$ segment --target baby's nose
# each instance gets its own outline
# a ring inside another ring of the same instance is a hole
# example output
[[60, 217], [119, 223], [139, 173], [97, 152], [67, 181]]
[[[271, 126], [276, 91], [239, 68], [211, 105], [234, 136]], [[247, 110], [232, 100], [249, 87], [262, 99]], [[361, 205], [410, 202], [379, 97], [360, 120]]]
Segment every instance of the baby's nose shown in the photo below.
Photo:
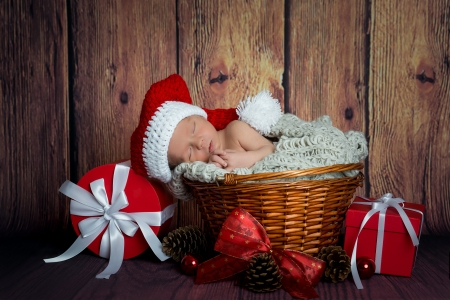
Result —
[[202, 138], [198, 138], [197, 143], [197, 147], [199, 150], [203, 148], [203, 139]]

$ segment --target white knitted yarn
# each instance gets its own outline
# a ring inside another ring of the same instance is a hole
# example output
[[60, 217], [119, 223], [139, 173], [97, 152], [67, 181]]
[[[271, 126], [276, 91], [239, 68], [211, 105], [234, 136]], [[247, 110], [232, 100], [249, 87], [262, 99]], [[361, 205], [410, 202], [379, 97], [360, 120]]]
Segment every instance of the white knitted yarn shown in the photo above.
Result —
[[145, 135], [143, 146], [143, 160], [149, 177], [156, 178], [165, 183], [169, 182], [172, 178], [172, 174], [169, 166], [167, 154], [170, 140], [176, 127], [180, 121], [189, 116], [198, 115], [206, 118], [207, 116], [205, 111], [199, 107], [182, 102], [174, 101], [166, 101], [159, 107], [149, 122]]
[[[366, 158], [368, 154], [367, 142], [362, 132], [352, 131], [344, 133], [333, 126], [329, 116], [323, 116], [312, 122], [306, 122], [291, 114], [284, 114], [276, 125], [272, 127], [268, 137], [279, 137], [274, 154], [267, 156], [250, 168], [235, 169], [233, 172], [237, 174], [250, 174], [291, 170], [298, 170], [338, 164], [356, 163]], [[214, 165], [201, 162], [179, 164], [173, 171], [173, 179], [166, 185], [175, 197], [184, 200], [192, 199], [189, 189], [183, 183], [182, 176], [191, 180], [209, 183], [214, 183], [217, 176], [222, 176], [228, 172]], [[287, 180], [285, 181], [308, 180], [314, 180], [330, 178], [338, 178], [357, 175], [358, 171], [349, 171], [341, 173], [333, 173], [311, 176], [306, 176]]]
[[266, 90], [263, 90], [253, 97], [249, 97], [245, 100], [242, 100], [237, 107], [236, 110], [240, 120], [248, 124], [263, 135], [269, 134], [271, 127], [275, 125], [283, 115], [279, 101], [273, 98], [270, 92]]
[[[275, 137], [279, 137], [275, 153], [265, 157], [262, 161], [258, 162], [251, 168], [253, 173], [271, 172], [304, 169], [341, 164], [356, 163], [364, 159], [368, 154], [367, 142], [362, 132], [350, 131], [345, 133], [333, 126], [329, 116], [323, 116], [312, 122], [306, 122], [291, 114], [285, 114], [281, 120], [271, 130], [270, 136]], [[344, 174], [334, 174], [328, 178], [333, 178], [345, 176], [355, 176], [359, 171], [349, 171]]]

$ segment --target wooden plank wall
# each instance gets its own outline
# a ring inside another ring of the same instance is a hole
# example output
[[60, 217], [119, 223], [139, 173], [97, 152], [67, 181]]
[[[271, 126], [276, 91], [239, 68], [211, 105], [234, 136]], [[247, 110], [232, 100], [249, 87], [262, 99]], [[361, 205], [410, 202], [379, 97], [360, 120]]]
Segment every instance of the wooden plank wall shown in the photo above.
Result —
[[29, 231], [39, 232], [67, 226], [68, 213], [68, 200], [63, 196], [58, 194], [58, 187], [69, 175], [70, 164], [69, 159], [68, 92], [68, 40], [67, 9], [65, 1], [4, 1], [0, 2], [0, 31], [2, 35], [0, 43], [0, 235], [22, 234]]
[[[450, 0], [415, 1], [411, 0], [351, 0], [347, 1], [315, 0], [218, 1], [184, 0], [157, 1], [119, 0], [95, 1], [82, 0], [58, 1], [0, 1], [0, 29], [4, 37], [0, 45], [0, 235], [7, 235], [54, 231], [68, 226], [68, 201], [56, 191], [67, 178], [76, 181], [85, 173], [96, 166], [129, 157], [129, 137], [137, 124], [144, 94], [152, 83], [176, 72], [185, 77], [195, 104], [209, 108], [234, 106], [242, 99], [267, 87], [282, 103], [286, 112], [292, 112], [308, 122], [326, 113], [335, 126], [343, 130], [362, 130], [368, 138], [370, 151], [365, 170], [365, 186], [357, 194], [377, 197], [388, 191], [411, 202], [426, 204], [426, 233], [450, 235], [449, 146]], [[200, 223], [194, 204], [181, 202], [177, 225]], [[229, 77], [222, 84], [209, 82], [221, 73]]]
[[448, 148], [450, 140], [450, 62], [450, 3], [446, 1], [389, 1], [373, 1], [372, 7], [370, 72], [369, 93], [369, 151], [370, 155], [368, 171], [371, 195], [379, 195], [388, 190], [397, 196], [427, 205], [426, 218], [426, 226], [429, 232], [446, 234], [450, 232], [450, 158]]
[[73, 60], [71, 60], [72, 68], [73, 92], [72, 96], [73, 108], [73, 144], [71, 148], [73, 155], [73, 177], [79, 178], [92, 168], [121, 159], [129, 158], [129, 139], [138, 123], [143, 97], [151, 84], [177, 72], [176, 6], [174, 1], [115, 1], [99, 1], [83, 0], [81, 1], [71, 1], [70, 17], [71, 23], [69, 29], [72, 35]]

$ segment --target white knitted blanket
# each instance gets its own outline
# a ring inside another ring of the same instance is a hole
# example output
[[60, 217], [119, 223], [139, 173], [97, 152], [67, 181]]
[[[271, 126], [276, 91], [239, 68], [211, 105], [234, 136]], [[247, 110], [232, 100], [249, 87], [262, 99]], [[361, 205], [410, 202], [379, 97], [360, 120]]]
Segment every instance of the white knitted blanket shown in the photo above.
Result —
[[[367, 142], [362, 132], [350, 131], [344, 133], [332, 125], [330, 117], [325, 115], [312, 122], [306, 122], [291, 114], [284, 114], [266, 137], [276, 137], [280, 139], [275, 143], [276, 149], [274, 153], [267, 156], [250, 168], [238, 168], [232, 172], [240, 175], [291, 170], [300, 170], [337, 164], [356, 163], [366, 158], [368, 154]], [[172, 172], [172, 180], [167, 184], [169, 189], [177, 199], [189, 200], [193, 198], [187, 186], [183, 183], [182, 176], [190, 180], [208, 183], [214, 183], [217, 176], [222, 176], [228, 172], [211, 164], [200, 162], [179, 164]], [[358, 171], [339, 172], [310, 176], [305, 176], [288, 180], [312, 180], [330, 178], [341, 178], [347, 176], [356, 176]]]

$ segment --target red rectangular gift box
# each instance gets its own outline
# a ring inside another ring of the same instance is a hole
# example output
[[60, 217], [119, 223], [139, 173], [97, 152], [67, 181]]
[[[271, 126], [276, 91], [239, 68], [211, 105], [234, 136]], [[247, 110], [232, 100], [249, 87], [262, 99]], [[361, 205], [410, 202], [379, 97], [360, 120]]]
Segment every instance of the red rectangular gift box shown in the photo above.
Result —
[[[380, 274], [385, 274], [410, 277], [411, 275], [416, 256], [417, 247], [415, 247], [400, 216], [395, 208], [389, 207], [386, 212], [384, 236], [382, 252]], [[347, 212], [345, 224], [346, 226], [344, 248], [347, 254], [351, 257], [356, 239], [362, 222], [367, 213], [372, 209], [371, 205], [356, 204], [355, 202], [371, 202], [357, 196]], [[375, 213], [367, 222], [360, 234], [358, 240], [356, 259], [364, 256], [375, 260], [379, 213]], [[425, 205], [404, 202], [404, 208], [410, 208], [423, 212], [421, 213], [405, 209], [404, 210], [419, 238], [422, 220]]]

